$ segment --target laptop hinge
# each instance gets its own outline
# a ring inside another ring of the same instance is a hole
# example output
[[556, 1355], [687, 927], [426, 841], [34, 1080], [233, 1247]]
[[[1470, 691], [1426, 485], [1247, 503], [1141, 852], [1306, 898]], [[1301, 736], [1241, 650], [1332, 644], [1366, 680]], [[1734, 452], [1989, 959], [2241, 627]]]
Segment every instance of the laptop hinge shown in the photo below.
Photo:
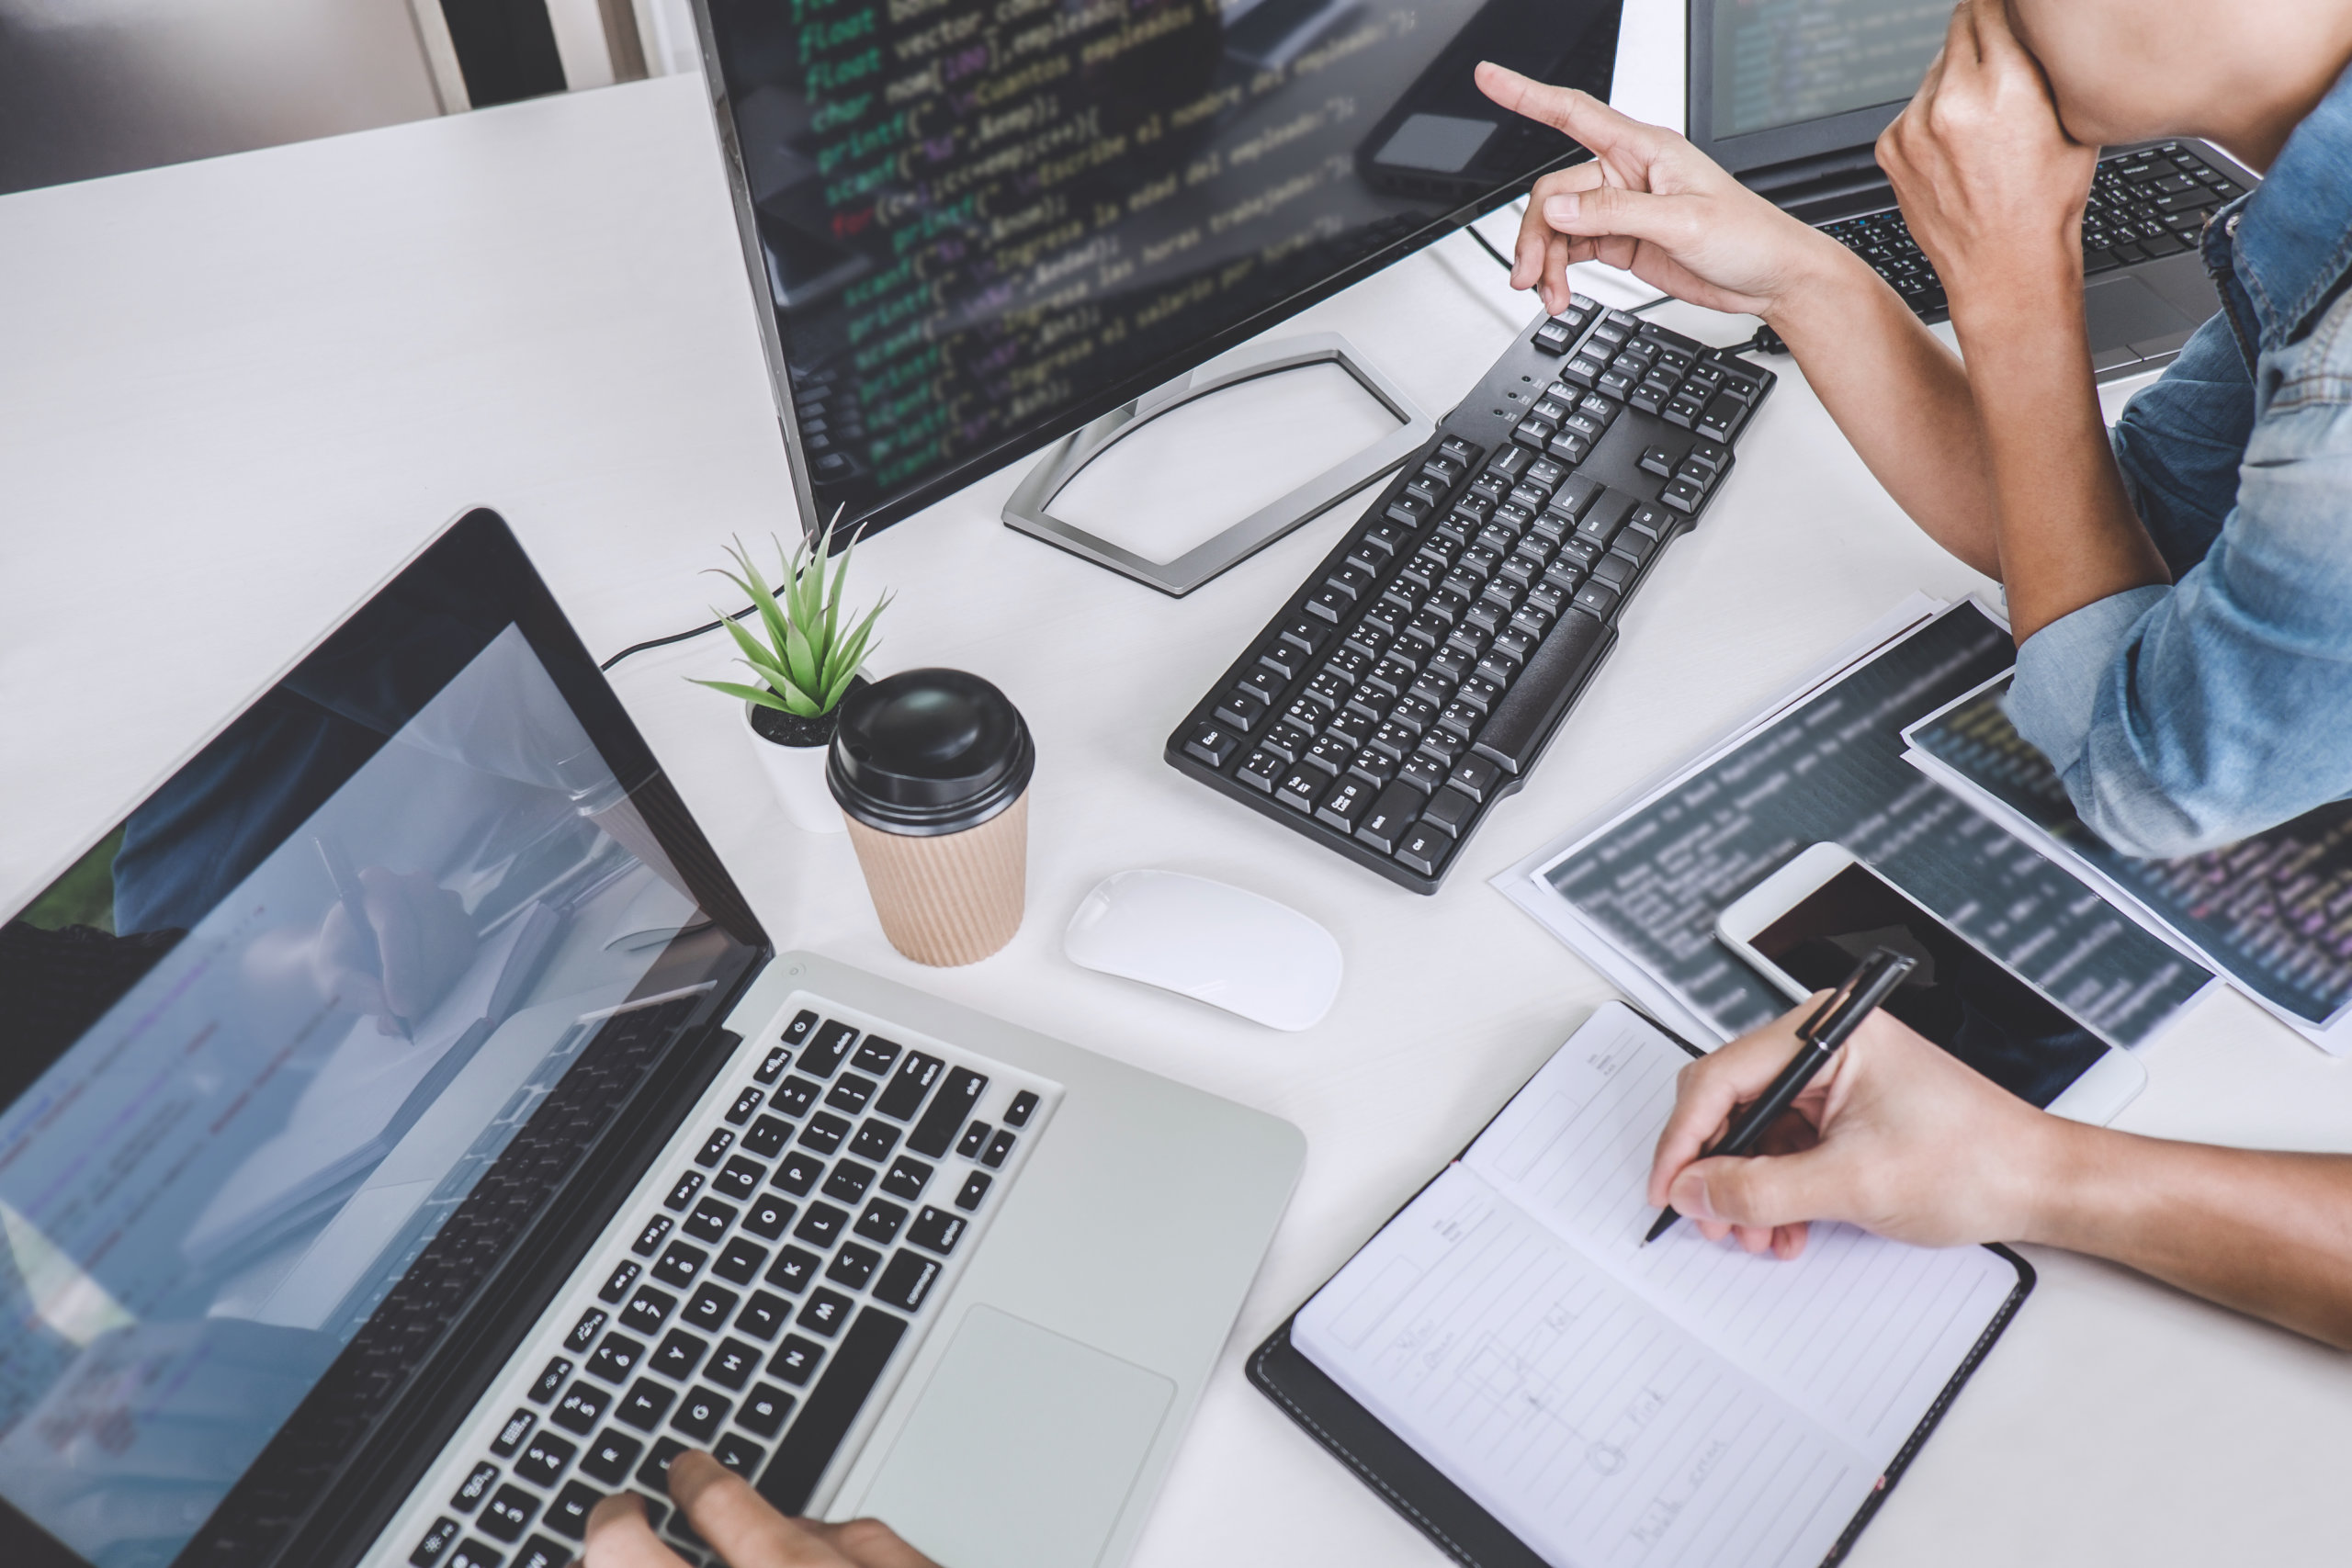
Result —
[[1787, 162], [1743, 172], [1736, 176], [1745, 185], [1804, 221], [1816, 223], [1894, 205], [1891, 187], [1876, 164], [1871, 148], [1867, 146]]

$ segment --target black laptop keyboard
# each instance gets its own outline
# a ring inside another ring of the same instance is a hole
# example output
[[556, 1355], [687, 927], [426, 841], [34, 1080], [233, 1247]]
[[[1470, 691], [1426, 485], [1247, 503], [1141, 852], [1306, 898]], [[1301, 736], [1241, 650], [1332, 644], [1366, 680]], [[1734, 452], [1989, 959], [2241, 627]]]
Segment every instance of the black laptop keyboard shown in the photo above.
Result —
[[[2094, 275], [2131, 264], [2176, 254], [2193, 249], [2210, 212], [2243, 193], [2245, 186], [2178, 142], [2105, 157], [2098, 164], [2084, 217], [2082, 242], [2086, 275]], [[1820, 225], [1864, 259], [1925, 319], [1939, 321], [1949, 315], [1946, 294], [1934, 269], [1912, 238], [1899, 210], [1891, 209]]]
[[976, 1244], [970, 1233], [994, 1212], [1051, 1107], [1054, 1087], [934, 1043], [912, 1048], [803, 1008], [774, 1040], [726, 1074], [721, 1108], [671, 1169], [662, 1167], [574, 1281], [498, 1393], [481, 1406], [410, 1514], [370, 1561], [422, 1568], [561, 1568], [577, 1555], [590, 1509], [615, 1491], [637, 1490], [656, 1529], [691, 1563], [709, 1550], [666, 1501], [665, 1467], [685, 1448], [706, 1449], [788, 1515], [802, 1512], [899, 1352], [927, 1324], [945, 1277]]
[[1614, 638], [1617, 616], [1666, 546], [1702, 512], [1732, 467], [1734, 444], [1776, 378], [1769, 370], [1579, 296], [1561, 317], [1538, 320], [1445, 421], [1435, 441], [1348, 532], [1168, 739], [1166, 760], [1205, 784], [1409, 888], [1432, 893], [1485, 814], [1522, 783]]

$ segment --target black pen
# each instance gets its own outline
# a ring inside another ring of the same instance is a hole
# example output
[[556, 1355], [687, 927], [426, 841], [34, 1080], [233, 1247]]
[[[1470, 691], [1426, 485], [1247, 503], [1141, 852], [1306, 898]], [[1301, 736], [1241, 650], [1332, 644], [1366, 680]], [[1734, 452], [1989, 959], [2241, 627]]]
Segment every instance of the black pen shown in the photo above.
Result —
[[[1762, 1134], [1784, 1111], [1858, 1027], [1906, 977], [1917, 961], [1887, 947], [1876, 947], [1797, 1030], [1800, 1049], [1761, 1096], [1745, 1109], [1718, 1145], [1702, 1152], [1702, 1157], [1747, 1156]], [[1661, 1211], [1640, 1245], [1645, 1246], [1668, 1231], [1680, 1216], [1670, 1204]]]

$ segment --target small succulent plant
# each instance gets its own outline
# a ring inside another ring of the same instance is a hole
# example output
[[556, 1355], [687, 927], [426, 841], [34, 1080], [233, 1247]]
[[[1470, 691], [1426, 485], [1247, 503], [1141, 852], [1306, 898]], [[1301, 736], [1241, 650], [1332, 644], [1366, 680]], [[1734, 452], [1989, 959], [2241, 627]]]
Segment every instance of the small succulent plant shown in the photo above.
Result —
[[760, 686], [719, 680], [696, 680], [697, 683], [752, 704], [806, 718], [829, 714], [847, 692], [871, 646], [874, 625], [892, 597], [887, 594], [859, 619], [855, 611], [843, 615], [840, 604], [854, 543], [829, 568], [833, 525], [830, 524], [813, 542], [805, 537], [788, 556], [776, 541], [783, 577], [772, 590], [738, 539], [729, 550], [741, 572], [712, 568], [750, 595], [766, 636], [764, 641], [722, 613], [719, 621], [736, 643], [744, 662], [759, 679]]

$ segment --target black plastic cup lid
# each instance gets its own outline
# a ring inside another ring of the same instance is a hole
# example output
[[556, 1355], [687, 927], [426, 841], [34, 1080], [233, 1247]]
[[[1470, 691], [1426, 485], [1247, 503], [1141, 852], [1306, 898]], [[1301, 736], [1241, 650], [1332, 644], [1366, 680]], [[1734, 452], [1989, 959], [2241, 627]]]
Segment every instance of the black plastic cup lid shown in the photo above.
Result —
[[850, 817], [881, 830], [910, 836], [944, 835], [977, 826], [1009, 807], [1025, 789], [1034, 772], [1035, 750], [1028, 728], [1016, 707], [990, 682], [967, 671], [930, 667], [892, 675], [845, 697], [828, 761], [827, 781], [833, 796]]

